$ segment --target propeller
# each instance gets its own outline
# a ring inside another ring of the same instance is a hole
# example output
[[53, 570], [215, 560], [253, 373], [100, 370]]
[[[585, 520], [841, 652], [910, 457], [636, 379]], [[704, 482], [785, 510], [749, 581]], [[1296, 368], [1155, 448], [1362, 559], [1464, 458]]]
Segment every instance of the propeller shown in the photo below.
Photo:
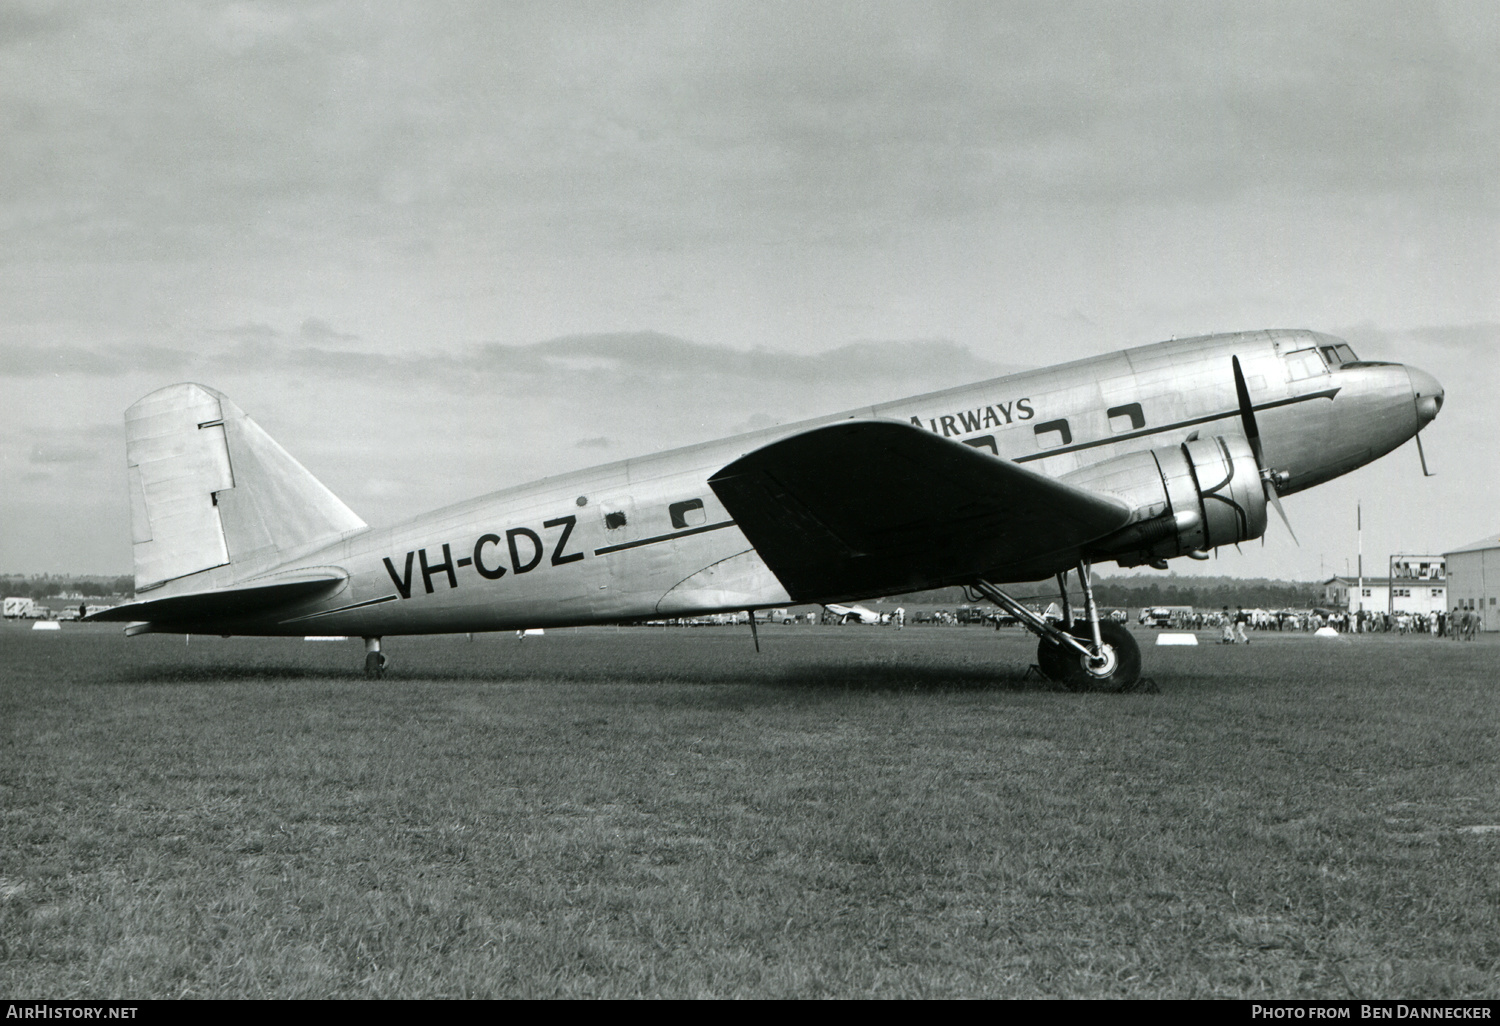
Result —
[[1247, 387], [1238, 356], [1234, 354], [1232, 361], [1235, 387], [1244, 433], [1249, 443], [1260, 473], [1266, 498], [1272, 503], [1296, 544], [1301, 546], [1280, 501], [1274, 473], [1266, 464], [1263, 447]]
[[1424, 477], [1429, 477], [1436, 475], [1429, 471], [1419, 433], [1413, 436], [1415, 440]]

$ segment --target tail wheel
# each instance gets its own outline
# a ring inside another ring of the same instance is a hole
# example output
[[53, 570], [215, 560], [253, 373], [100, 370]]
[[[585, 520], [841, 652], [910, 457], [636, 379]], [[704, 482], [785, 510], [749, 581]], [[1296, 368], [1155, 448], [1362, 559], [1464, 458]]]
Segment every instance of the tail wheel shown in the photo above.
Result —
[[[1039, 667], [1046, 676], [1073, 691], [1093, 691], [1116, 692], [1126, 690], [1140, 678], [1141, 661], [1138, 643], [1124, 626], [1111, 620], [1104, 620], [1100, 622], [1102, 650], [1098, 659], [1084, 655], [1069, 647], [1044, 638], [1039, 643], [1037, 660]], [[1092, 645], [1092, 633], [1088, 623], [1076, 620], [1068, 632], [1088, 645]]]
[[386, 660], [384, 654], [380, 652], [371, 652], [366, 655], [365, 666], [365, 675], [367, 679], [379, 679], [383, 676]]

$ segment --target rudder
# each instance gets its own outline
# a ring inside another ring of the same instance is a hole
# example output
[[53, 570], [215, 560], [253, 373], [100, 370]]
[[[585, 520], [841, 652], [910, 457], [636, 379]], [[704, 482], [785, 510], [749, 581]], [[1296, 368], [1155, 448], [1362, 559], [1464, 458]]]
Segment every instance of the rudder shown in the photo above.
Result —
[[157, 390], [130, 407], [125, 415], [132, 515], [132, 535], [137, 593], [226, 564], [264, 570], [294, 552], [364, 529], [367, 525], [224, 395], [203, 385], [184, 383]]

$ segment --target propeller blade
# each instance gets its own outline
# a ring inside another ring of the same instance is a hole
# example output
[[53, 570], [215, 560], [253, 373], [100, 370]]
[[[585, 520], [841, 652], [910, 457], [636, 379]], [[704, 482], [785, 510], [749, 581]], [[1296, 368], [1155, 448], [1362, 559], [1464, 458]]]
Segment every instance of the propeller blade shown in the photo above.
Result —
[[1419, 455], [1424, 477], [1429, 477], [1436, 475], [1429, 471], [1425, 457], [1425, 452], [1420, 437], [1420, 433], [1414, 436]]
[[1296, 545], [1300, 548], [1300, 542], [1297, 537], [1284, 510], [1279, 497], [1275, 489], [1274, 485], [1269, 485], [1267, 489], [1267, 496], [1271, 501]]
[[1281, 504], [1277, 489], [1266, 464], [1260, 436], [1246, 382], [1237, 355], [1232, 355], [1232, 362], [1234, 381], [1243, 428], [1262, 477], [1264, 494], [1275, 508], [1295, 543], [1300, 547], [1300, 543]]
[[1263, 473], [1266, 469], [1260, 436], [1247, 386], [1238, 357], [1234, 354], [1232, 361], [1235, 389], [1244, 433], [1251, 447], [1258, 465]]

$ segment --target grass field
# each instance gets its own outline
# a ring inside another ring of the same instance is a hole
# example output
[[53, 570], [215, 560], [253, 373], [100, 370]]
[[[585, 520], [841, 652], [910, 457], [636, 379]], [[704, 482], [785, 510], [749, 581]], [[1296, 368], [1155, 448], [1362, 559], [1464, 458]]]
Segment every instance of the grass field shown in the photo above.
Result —
[[0, 991], [7, 997], [511, 996], [1500, 997], [1500, 826], [1500, 801], [1500, 646], [1377, 636], [1329, 643], [1302, 636], [1256, 636], [1253, 646], [1145, 649], [1160, 694], [1076, 695], [1021, 680], [1035, 647], [1024, 635], [973, 628], [764, 628], [758, 657], [746, 629], [549, 631], [545, 637], [389, 638], [392, 674], [377, 684], [362, 680], [360, 643], [121, 636], [116, 629], [71, 625], [51, 634], [0, 627]]

